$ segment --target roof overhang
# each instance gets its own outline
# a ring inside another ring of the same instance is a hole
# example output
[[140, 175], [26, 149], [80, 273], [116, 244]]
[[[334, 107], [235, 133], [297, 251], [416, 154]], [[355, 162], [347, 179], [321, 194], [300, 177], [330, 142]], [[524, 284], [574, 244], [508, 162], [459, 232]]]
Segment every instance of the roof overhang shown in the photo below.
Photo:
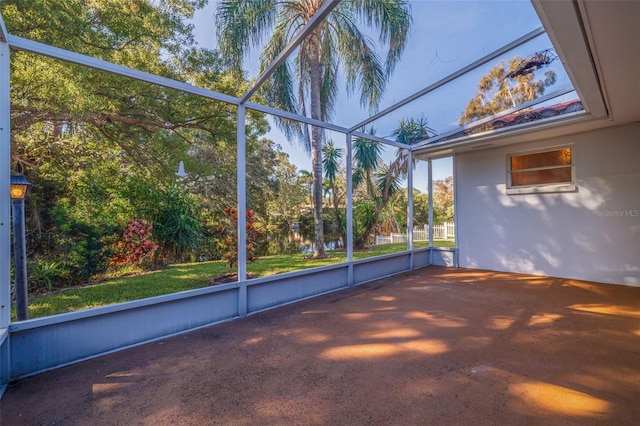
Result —
[[421, 159], [436, 158], [470, 150], [485, 149], [578, 133], [600, 128], [640, 122], [640, 25], [640, 2], [616, 1], [592, 1], [576, 0], [572, 1], [532, 0], [533, 5], [585, 108], [584, 112], [570, 114], [455, 139], [447, 142], [424, 145], [415, 149], [415, 156]]
[[[12, 47], [26, 50], [132, 78], [165, 86], [235, 105], [243, 104], [251, 109], [358, 136], [367, 137], [388, 145], [411, 149], [417, 158], [439, 157], [470, 149], [490, 148], [499, 145], [512, 144], [582, 132], [598, 128], [640, 122], [640, 25], [640, 2], [619, 0], [574, 0], [570, 1], [532, 0], [533, 5], [544, 27], [528, 34], [417, 93], [362, 122], [349, 127], [336, 126], [248, 101], [249, 97], [279, 63], [295, 49], [301, 38], [314, 28], [320, 21], [341, 0], [332, 0], [325, 3], [321, 13], [302, 30], [301, 35], [292, 42], [283, 54], [257, 81], [241, 99], [146, 73], [8, 34], [0, 16], [0, 41], [7, 41]], [[382, 115], [389, 113], [463, 74], [507, 50], [541, 33], [546, 31], [584, 107], [583, 112], [567, 114], [508, 127], [440, 141], [425, 141], [411, 147], [385, 138], [367, 136], [358, 129]]]

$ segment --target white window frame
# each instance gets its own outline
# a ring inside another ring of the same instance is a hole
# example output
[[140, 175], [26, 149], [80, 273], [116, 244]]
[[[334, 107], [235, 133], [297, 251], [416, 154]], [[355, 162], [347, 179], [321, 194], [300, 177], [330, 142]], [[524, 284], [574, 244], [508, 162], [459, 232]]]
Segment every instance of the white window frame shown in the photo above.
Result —
[[[575, 175], [575, 152], [573, 144], [564, 144], [566, 145], [555, 146], [509, 153], [505, 156], [505, 168], [506, 174], [505, 178], [507, 195], [548, 193], [571, 192], [576, 192], [577, 190]], [[513, 185], [512, 180], [511, 159], [514, 157], [562, 150], [563, 149], [571, 149], [571, 164], [527, 169], [522, 171], [529, 171], [544, 170], [558, 168], [571, 167], [571, 182], [562, 182], [541, 184], [523, 185]]]

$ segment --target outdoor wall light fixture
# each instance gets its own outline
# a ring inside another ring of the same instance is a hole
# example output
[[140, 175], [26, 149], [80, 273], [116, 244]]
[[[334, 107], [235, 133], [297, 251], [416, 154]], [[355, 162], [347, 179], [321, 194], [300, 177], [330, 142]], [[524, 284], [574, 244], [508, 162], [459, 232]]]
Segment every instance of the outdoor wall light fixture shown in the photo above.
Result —
[[23, 175], [11, 175], [10, 186], [10, 193], [12, 210], [14, 241], [14, 262], [15, 280], [16, 312], [17, 320], [20, 321], [28, 319], [28, 302], [27, 279], [26, 254], [25, 234], [24, 203], [27, 193], [31, 185]]

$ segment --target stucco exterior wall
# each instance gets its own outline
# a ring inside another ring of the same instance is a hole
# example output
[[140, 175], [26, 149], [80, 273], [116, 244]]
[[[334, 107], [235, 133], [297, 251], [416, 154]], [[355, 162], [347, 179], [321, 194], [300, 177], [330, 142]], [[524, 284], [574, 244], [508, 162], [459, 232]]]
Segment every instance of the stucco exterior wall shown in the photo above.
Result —
[[[460, 266], [562, 277], [601, 282], [640, 286], [640, 124], [611, 128], [525, 144], [458, 154], [455, 159], [457, 234]], [[567, 145], [572, 146], [577, 191], [562, 193], [506, 195], [506, 156], [511, 153]]]

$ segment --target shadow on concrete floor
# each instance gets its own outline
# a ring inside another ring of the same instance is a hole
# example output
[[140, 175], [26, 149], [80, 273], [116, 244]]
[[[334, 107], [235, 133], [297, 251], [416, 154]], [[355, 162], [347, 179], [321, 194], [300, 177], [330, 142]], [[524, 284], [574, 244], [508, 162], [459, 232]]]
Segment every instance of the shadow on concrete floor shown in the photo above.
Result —
[[635, 425], [640, 415], [640, 288], [628, 287], [562, 279], [453, 268], [429, 267], [215, 326], [44, 373], [11, 385], [0, 403], [1, 425], [75, 424], [223, 425], [314, 424], [350, 425], [415, 424], [598, 424]]

